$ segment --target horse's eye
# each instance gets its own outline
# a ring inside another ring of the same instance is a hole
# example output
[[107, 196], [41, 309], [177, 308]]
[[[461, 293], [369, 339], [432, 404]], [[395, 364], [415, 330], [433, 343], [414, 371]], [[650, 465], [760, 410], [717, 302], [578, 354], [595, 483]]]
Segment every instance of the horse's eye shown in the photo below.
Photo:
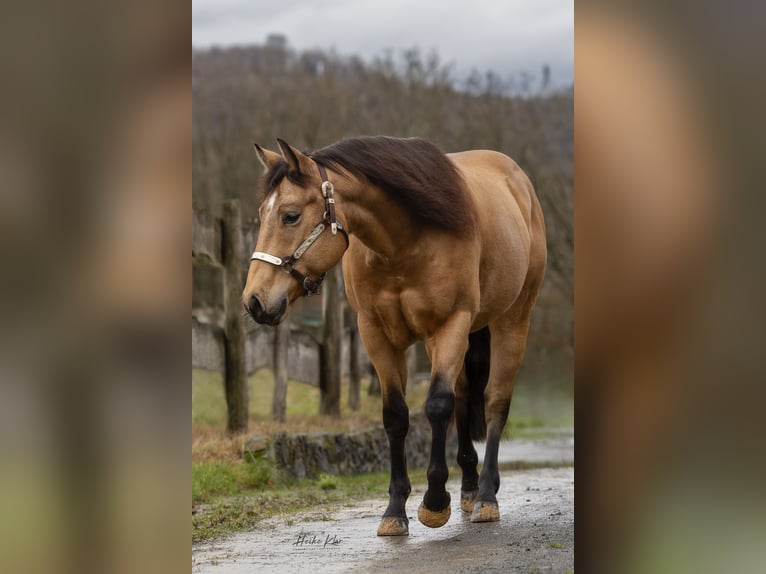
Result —
[[299, 213], [285, 213], [282, 217], [283, 224], [287, 225], [291, 225], [296, 224], [299, 220], [301, 216]]

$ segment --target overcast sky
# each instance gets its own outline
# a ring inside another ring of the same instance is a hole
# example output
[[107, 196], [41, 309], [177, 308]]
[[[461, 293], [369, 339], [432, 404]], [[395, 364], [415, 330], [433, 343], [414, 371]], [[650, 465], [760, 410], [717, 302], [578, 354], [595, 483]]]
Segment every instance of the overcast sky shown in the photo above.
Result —
[[554, 85], [570, 85], [573, 80], [573, 0], [193, 0], [193, 47], [204, 47], [263, 43], [269, 33], [286, 35], [290, 46], [299, 50], [315, 48], [334, 48], [340, 55], [358, 55], [368, 60], [390, 49], [397, 53], [407, 48], [418, 47], [424, 52], [436, 49], [443, 62], [454, 62], [457, 75], [462, 75], [474, 68], [483, 71], [491, 70], [505, 77], [527, 71], [539, 77], [543, 64], [549, 64]]

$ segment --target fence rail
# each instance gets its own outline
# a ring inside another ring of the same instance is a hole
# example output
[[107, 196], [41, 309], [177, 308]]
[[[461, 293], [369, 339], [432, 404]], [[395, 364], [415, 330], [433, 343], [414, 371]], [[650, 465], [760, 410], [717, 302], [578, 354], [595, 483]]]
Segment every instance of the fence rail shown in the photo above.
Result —
[[[288, 378], [315, 386], [319, 386], [320, 368], [320, 344], [313, 335], [299, 328], [291, 327], [288, 340], [287, 353], [287, 368]], [[224, 373], [224, 331], [221, 326], [204, 322], [192, 316], [192, 367], [217, 372]], [[275, 329], [268, 327], [253, 327], [248, 328], [245, 343], [246, 371], [249, 375], [262, 368], [273, 368], [273, 352]], [[341, 378], [351, 377], [350, 360], [350, 333], [346, 332], [342, 347]], [[368, 361], [364, 349], [360, 347], [359, 370], [364, 373]]]

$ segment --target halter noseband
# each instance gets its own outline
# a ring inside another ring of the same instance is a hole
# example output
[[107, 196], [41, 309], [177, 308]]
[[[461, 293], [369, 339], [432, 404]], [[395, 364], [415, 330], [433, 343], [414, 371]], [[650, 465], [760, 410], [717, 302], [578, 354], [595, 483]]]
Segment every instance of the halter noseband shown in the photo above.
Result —
[[336, 235], [339, 230], [344, 237], [348, 248], [349, 240], [347, 233], [336, 217], [335, 208], [334, 189], [333, 184], [329, 181], [324, 166], [316, 162], [322, 181], [321, 189], [325, 202], [325, 210], [323, 219], [314, 228], [308, 236], [291, 255], [283, 258], [277, 257], [264, 252], [256, 251], [251, 255], [251, 260], [260, 260], [282, 268], [300, 283], [304, 289], [304, 296], [316, 295], [327, 273], [322, 273], [318, 279], [314, 280], [295, 269], [294, 263], [301, 258], [308, 249], [319, 237], [325, 229], [330, 228], [332, 234]]

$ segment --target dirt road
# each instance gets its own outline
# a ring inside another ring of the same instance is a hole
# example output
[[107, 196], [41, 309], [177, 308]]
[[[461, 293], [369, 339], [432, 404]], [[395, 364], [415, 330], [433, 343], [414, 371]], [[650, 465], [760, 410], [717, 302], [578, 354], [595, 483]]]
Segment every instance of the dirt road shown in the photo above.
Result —
[[[459, 507], [459, 480], [453, 477], [448, 487], [452, 495], [452, 515], [448, 523], [440, 529], [429, 529], [418, 522], [416, 513], [426, 485], [413, 485], [413, 492], [408, 502], [410, 533], [409, 537], [389, 538], [375, 536], [379, 519], [386, 506], [385, 498], [351, 504], [334, 512], [314, 512], [278, 517], [263, 521], [257, 530], [193, 548], [193, 572], [227, 574], [261, 572], [321, 573], [326, 572], [390, 572], [393, 566], [397, 571], [432, 573], [437, 572], [547, 572], [564, 573], [574, 569], [574, 468], [566, 467], [502, 472], [499, 499], [502, 520], [495, 523], [472, 524]], [[574, 442], [569, 438], [530, 443], [518, 442], [506, 443], [501, 451], [501, 460], [507, 462], [522, 460], [570, 461]]]

